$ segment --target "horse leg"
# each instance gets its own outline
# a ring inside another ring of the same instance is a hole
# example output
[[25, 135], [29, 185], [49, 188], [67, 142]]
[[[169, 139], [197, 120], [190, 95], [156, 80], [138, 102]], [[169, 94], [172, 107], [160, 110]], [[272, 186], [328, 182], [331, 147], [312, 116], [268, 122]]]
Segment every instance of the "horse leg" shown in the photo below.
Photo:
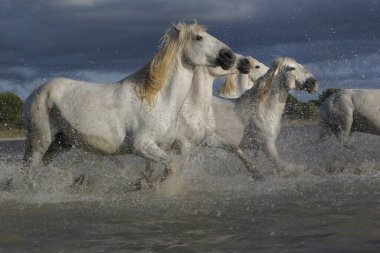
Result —
[[32, 189], [34, 188], [33, 181], [33, 175], [34, 171], [40, 164], [52, 141], [51, 138], [50, 129], [45, 133], [41, 134], [41, 131], [36, 131], [32, 134], [28, 133], [27, 138], [25, 144], [25, 151], [23, 161], [23, 166], [21, 169], [22, 177], [22, 181], [27, 187]]
[[34, 169], [34, 168], [38, 167], [43, 159], [43, 158], [49, 147], [52, 142], [51, 136], [50, 133], [50, 129], [46, 133], [40, 134], [36, 133], [32, 134], [27, 134], [27, 138], [25, 144], [25, 152], [23, 160], [23, 167], [28, 170], [30, 168]]
[[320, 121], [319, 126], [319, 137], [316, 143], [316, 144], [320, 144], [326, 141], [328, 137], [332, 135], [331, 126], [327, 123], [323, 121]]
[[[149, 160], [146, 162], [145, 175], [139, 178], [135, 184], [135, 189], [140, 191], [141, 187], [139, 186], [148, 186], [149, 189], [154, 186], [155, 181], [164, 181], [159, 179], [153, 180], [151, 179], [153, 172], [153, 170], [151, 166], [151, 162], [161, 163], [165, 165], [165, 171], [161, 177], [166, 179], [168, 175], [165, 175], [170, 172], [167, 168], [169, 161], [169, 157], [166, 152], [162, 149], [153, 141], [150, 138], [136, 137], [134, 144], [134, 150], [139, 154]], [[146, 183], [139, 183], [144, 182]]]
[[243, 150], [239, 147], [233, 146], [228, 147], [228, 148], [236, 157], [240, 159], [240, 160], [251, 175], [253, 180], [263, 180], [264, 178], [264, 177], [257, 169], [254, 165], [245, 158]]
[[268, 158], [277, 168], [277, 172], [280, 173], [284, 171], [284, 167], [285, 167], [283, 160], [279, 157], [275, 144], [275, 143], [270, 141], [270, 142], [265, 143], [265, 144], [262, 148], [262, 149], [264, 153]]
[[341, 117], [342, 116], [343, 117], [338, 120], [338, 126], [339, 126], [336, 132], [336, 136], [338, 140], [344, 147], [349, 148], [350, 146], [350, 141], [351, 129], [353, 122], [353, 110], [350, 108], [343, 108], [345, 109], [342, 113]]
[[134, 190], [138, 190], [147, 189], [153, 188], [154, 184], [152, 177], [153, 172], [152, 165], [151, 161], [147, 160], [144, 162], [146, 162], [145, 173], [141, 173], [141, 177], [135, 182], [133, 186]]
[[54, 158], [60, 154], [60, 153], [68, 151], [72, 148], [72, 145], [71, 145], [66, 142], [62, 133], [57, 133], [54, 138], [54, 140], [50, 145], [48, 149], [42, 159], [43, 164], [46, 166], [50, 164]]
[[[62, 133], [57, 133], [54, 140], [50, 145], [48, 149], [44, 155], [42, 159], [42, 163], [46, 166], [50, 164], [53, 160], [56, 157], [60, 154], [64, 152], [68, 151], [72, 149], [72, 145], [66, 142], [64, 138]], [[71, 187], [84, 184], [85, 176], [84, 174], [80, 174], [79, 176], [73, 178], [73, 183], [72, 181]]]

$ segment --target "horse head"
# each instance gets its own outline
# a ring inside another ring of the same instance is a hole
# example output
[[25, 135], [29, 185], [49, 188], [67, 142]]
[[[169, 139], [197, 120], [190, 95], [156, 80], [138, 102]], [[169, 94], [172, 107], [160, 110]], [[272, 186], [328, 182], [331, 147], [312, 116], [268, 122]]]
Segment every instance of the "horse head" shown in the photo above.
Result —
[[148, 66], [148, 70], [143, 73], [147, 73], [146, 80], [140, 85], [138, 93], [140, 98], [147, 101], [149, 104], [154, 105], [158, 93], [164, 86], [167, 81], [174, 66], [179, 62], [184, 63], [194, 68], [197, 66], [212, 67], [220, 67], [226, 70], [230, 68], [234, 65], [236, 57], [229, 47], [206, 32], [206, 28], [200, 25], [196, 21], [192, 24], [188, 24], [180, 22], [170, 28], [163, 36], [159, 52], [152, 59]]
[[188, 63], [194, 66], [198, 66], [215, 67], [219, 66], [226, 70], [232, 67], [235, 62], [235, 55], [231, 49], [225, 44], [214, 37], [207, 32], [205, 27], [195, 22], [192, 24], [188, 25], [184, 23], [179, 23], [173, 26], [172, 30], [171, 35], [177, 37], [181, 41], [181, 45], [183, 49], [183, 58], [187, 60]]
[[275, 64], [281, 65], [278, 69], [279, 72], [284, 75], [285, 85], [289, 90], [293, 89], [298, 90], [304, 90], [310, 93], [315, 93], [318, 89], [318, 84], [317, 80], [312, 73], [306, 70], [304, 66], [298, 63], [293, 59], [286, 57], [276, 59]]
[[250, 56], [247, 57], [247, 58], [250, 64], [251, 68], [248, 74], [249, 74], [249, 81], [253, 83], [267, 72], [269, 69], [270, 68], [256, 59]]

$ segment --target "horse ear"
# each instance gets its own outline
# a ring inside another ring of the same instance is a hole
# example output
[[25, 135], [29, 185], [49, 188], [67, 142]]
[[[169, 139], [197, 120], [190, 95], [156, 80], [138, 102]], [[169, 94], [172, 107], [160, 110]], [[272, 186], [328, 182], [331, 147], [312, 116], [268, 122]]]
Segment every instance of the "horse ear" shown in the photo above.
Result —
[[182, 29], [182, 27], [181, 23], [177, 23], [179, 24], [174, 24], [172, 25], [173, 29], [174, 30], [178, 33], [180, 33]]
[[178, 24], [172, 24], [172, 28], [169, 30], [168, 34], [172, 37], [178, 37], [180, 33], [181, 28], [180, 27]]

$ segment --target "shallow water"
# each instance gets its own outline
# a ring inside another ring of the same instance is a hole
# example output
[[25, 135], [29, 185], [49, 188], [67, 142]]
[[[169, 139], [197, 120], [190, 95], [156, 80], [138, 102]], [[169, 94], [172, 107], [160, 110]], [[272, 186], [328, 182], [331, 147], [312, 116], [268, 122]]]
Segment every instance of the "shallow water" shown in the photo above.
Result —
[[[354, 151], [340, 147], [334, 138], [322, 144], [314, 145], [318, 129], [314, 126], [290, 126], [283, 129], [278, 143], [280, 155], [287, 161], [292, 172], [287, 178], [274, 175], [272, 166], [264, 157], [260, 157], [256, 163], [258, 167], [267, 177], [263, 182], [252, 182], [240, 162], [230, 154], [223, 151], [203, 148], [194, 154], [180, 175], [152, 190], [137, 192], [132, 191], [132, 184], [142, 170], [144, 164], [142, 160], [133, 156], [118, 157], [124, 168], [112, 159], [105, 158], [75, 150], [61, 155], [54, 163], [35, 172], [35, 190], [31, 192], [18, 185], [23, 141], [12, 141], [0, 142], [0, 180], [11, 177], [15, 178], [15, 189], [9, 192], [0, 192], [0, 252], [253, 252], [380, 252], [380, 137], [363, 134], [353, 134]], [[86, 174], [85, 186], [71, 187], [72, 178], [80, 174]]]

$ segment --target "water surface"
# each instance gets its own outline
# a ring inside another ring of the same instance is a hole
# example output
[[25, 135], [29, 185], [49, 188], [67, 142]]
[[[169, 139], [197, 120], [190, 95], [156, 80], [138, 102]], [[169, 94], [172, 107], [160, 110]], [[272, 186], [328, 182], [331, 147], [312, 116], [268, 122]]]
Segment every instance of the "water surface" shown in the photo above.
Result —
[[[19, 171], [23, 150], [23, 141], [0, 141], [0, 179], [14, 177], [15, 187], [11, 192], [0, 192], [0, 252], [380, 252], [380, 137], [363, 134], [353, 134], [354, 151], [340, 147], [334, 138], [322, 144], [314, 145], [318, 129], [314, 126], [290, 126], [283, 129], [278, 143], [280, 155], [287, 161], [292, 172], [288, 177], [276, 176], [270, 163], [261, 155], [256, 162], [257, 166], [267, 177], [263, 182], [252, 182], [241, 163], [229, 153], [219, 150], [202, 148], [194, 154], [180, 175], [159, 186], [154, 190], [134, 192], [131, 185], [143, 169], [144, 162], [139, 158], [132, 156], [118, 156], [123, 166], [113, 160], [76, 150], [60, 155], [54, 163], [35, 172], [35, 188], [33, 192], [19, 185]], [[71, 187], [72, 179], [79, 174], [86, 174], [85, 186]]]

